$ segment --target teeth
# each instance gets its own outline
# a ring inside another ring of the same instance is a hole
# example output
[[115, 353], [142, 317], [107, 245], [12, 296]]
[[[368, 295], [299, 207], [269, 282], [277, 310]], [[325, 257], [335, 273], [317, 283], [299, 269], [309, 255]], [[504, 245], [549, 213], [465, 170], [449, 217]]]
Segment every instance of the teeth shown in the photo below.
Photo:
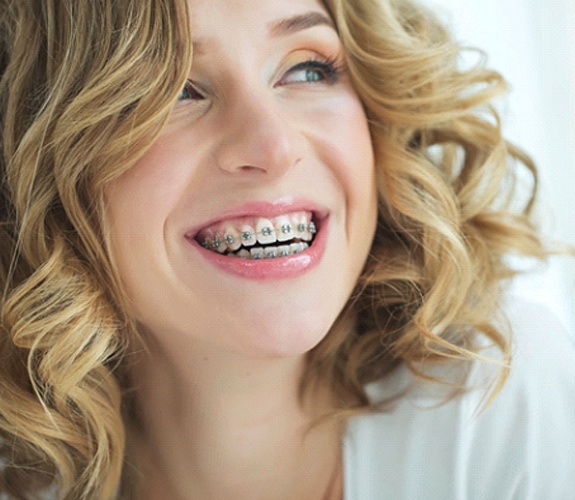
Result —
[[303, 244], [298, 242], [299, 243], [293, 243], [289, 245], [289, 248], [290, 254], [297, 254], [302, 252], [303, 250]]
[[275, 226], [277, 241], [284, 242], [293, 239], [295, 235], [293, 228], [293, 224], [288, 216], [281, 216], [276, 218]]
[[221, 240], [219, 235], [216, 234], [213, 239], [212, 246], [218, 253], [223, 253], [227, 250], [227, 246], [224, 241]]
[[264, 258], [264, 249], [260, 247], [255, 247], [250, 249], [251, 258], [255, 260]]
[[235, 255], [238, 257], [246, 259], [251, 259], [251, 252], [246, 249], [240, 249]]
[[256, 229], [257, 233], [257, 241], [261, 244], [268, 244], [276, 242], [276, 234], [275, 229], [272, 223], [269, 219], [260, 218], [257, 223]]
[[240, 218], [215, 225], [200, 231], [196, 237], [197, 241], [207, 249], [221, 254], [248, 259], [267, 259], [297, 254], [307, 250], [317, 231], [310, 212], [301, 211], [279, 216], [273, 219], [249, 217]]
[[288, 256], [289, 254], [289, 247], [288, 245], [278, 246], [278, 256], [282, 257], [284, 256]]
[[241, 247], [242, 243], [240, 236], [240, 234], [231, 224], [227, 224], [224, 228], [223, 237], [229, 251], [236, 251]]
[[307, 231], [307, 221], [305, 215], [302, 214], [292, 219], [292, 221], [294, 224], [294, 237], [301, 239], [305, 239], [310, 236]]
[[278, 256], [278, 252], [276, 247], [267, 247], [265, 248], [264, 249], [264, 258], [275, 258]]
[[237, 252], [229, 255], [233, 256], [253, 260], [266, 259], [270, 259], [278, 257], [283, 257], [298, 254], [309, 248], [309, 244], [305, 242], [297, 242], [289, 245], [262, 247], [257, 246], [249, 249], [243, 248]]
[[243, 225], [241, 232], [241, 241], [243, 246], [254, 246], [257, 241], [255, 232], [254, 228], [248, 225]]

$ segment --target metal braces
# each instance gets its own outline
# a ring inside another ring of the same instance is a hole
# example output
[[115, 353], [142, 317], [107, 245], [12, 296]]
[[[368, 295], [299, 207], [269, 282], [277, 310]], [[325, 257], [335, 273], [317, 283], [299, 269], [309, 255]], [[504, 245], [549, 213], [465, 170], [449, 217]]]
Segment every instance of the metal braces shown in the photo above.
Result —
[[[295, 249], [291, 248], [279, 250], [277, 249], [266, 248], [267, 252], [261, 247], [253, 247], [253, 249], [258, 249], [260, 250], [254, 254], [251, 250], [243, 249], [239, 252], [245, 252], [244, 256], [240, 253], [241, 254], [230, 254], [233, 256], [248, 258], [253, 260], [272, 259], [278, 257], [282, 257], [299, 254], [309, 248], [309, 244], [306, 242], [301, 242], [302, 247]], [[291, 247], [292, 244], [287, 247]]]
[[[235, 242], [235, 238], [229, 234], [224, 234], [222, 243], [218, 234], [216, 234], [212, 242], [207, 236], [203, 242], [203, 246], [208, 249], [211, 248], [217, 250], [220, 246], [224, 242], [230, 245]], [[253, 233], [249, 231], [245, 231], [240, 234], [240, 238], [244, 241], [248, 241], [253, 237], [259, 234], [263, 236], [270, 236], [276, 232], [275, 228], [265, 227], [261, 231], [257, 231]], [[317, 233], [317, 227], [313, 221], [308, 224], [300, 223], [297, 226], [297, 231], [301, 233], [306, 231], [312, 235]], [[293, 228], [292, 224], [283, 224], [281, 228], [282, 234], [288, 234], [292, 232]], [[280, 256], [287, 256], [287, 253]]]

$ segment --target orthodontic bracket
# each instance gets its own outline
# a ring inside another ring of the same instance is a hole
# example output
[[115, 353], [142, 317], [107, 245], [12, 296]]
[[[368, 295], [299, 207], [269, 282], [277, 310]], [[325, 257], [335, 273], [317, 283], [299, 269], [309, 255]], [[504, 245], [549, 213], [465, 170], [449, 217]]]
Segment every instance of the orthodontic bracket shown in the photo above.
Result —
[[[219, 235], [215, 234], [213, 241], [208, 237], [204, 239], [202, 246], [207, 249], [211, 248], [218, 249], [222, 243], [232, 244], [235, 242], [235, 238], [229, 234], [224, 234], [223, 239], [223, 243], [220, 239]], [[260, 234], [264, 236], [270, 236], [276, 232], [275, 228], [265, 227], [260, 230], [253, 233], [249, 231], [243, 231], [239, 237], [244, 241], [248, 241], [254, 236]], [[317, 227], [313, 221], [308, 224], [300, 223], [296, 226], [298, 232], [307, 232], [313, 235], [317, 233]], [[290, 234], [293, 230], [293, 226], [290, 224], [284, 224], [280, 227], [283, 234]], [[281, 251], [279, 256], [286, 256], [289, 254]]]

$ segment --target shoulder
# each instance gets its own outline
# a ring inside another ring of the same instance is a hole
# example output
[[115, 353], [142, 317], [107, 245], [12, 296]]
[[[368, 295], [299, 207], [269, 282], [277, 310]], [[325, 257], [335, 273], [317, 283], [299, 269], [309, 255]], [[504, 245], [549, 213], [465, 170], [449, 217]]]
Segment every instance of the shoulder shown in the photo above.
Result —
[[[345, 442], [346, 500], [369, 499], [447, 498], [470, 499], [496, 498], [507, 499], [568, 498], [575, 489], [575, 400], [575, 342], [549, 311], [539, 305], [510, 301], [505, 307], [512, 334], [513, 361], [509, 377], [502, 391], [487, 409], [480, 411], [486, 383], [493, 374], [493, 368], [481, 363], [475, 363], [467, 375], [466, 385], [476, 388], [440, 406], [434, 405], [431, 386], [422, 385], [408, 397], [404, 398], [390, 411], [358, 417], [350, 421]], [[411, 380], [407, 370], [400, 370], [392, 377], [369, 388], [373, 397], [389, 394], [390, 385], [407, 386]]]

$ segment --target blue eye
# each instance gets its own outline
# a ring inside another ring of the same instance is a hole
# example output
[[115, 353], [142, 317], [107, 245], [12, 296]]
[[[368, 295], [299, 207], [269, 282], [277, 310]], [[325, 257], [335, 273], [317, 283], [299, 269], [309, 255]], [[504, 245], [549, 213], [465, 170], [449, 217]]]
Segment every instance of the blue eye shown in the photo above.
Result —
[[341, 71], [335, 61], [331, 60], [322, 61], [314, 60], [308, 60], [297, 64], [290, 68], [282, 79], [278, 84], [282, 85], [294, 83], [303, 83], [324, 82], [330, 84], [336, 83], [338, 81]]
[[204, 96], [197, 90], [195, 85], [189, 80], [187, 80], [184, 85], [177, 98], [178, 101], [195, 100], [193, 101], [203, 100]]

